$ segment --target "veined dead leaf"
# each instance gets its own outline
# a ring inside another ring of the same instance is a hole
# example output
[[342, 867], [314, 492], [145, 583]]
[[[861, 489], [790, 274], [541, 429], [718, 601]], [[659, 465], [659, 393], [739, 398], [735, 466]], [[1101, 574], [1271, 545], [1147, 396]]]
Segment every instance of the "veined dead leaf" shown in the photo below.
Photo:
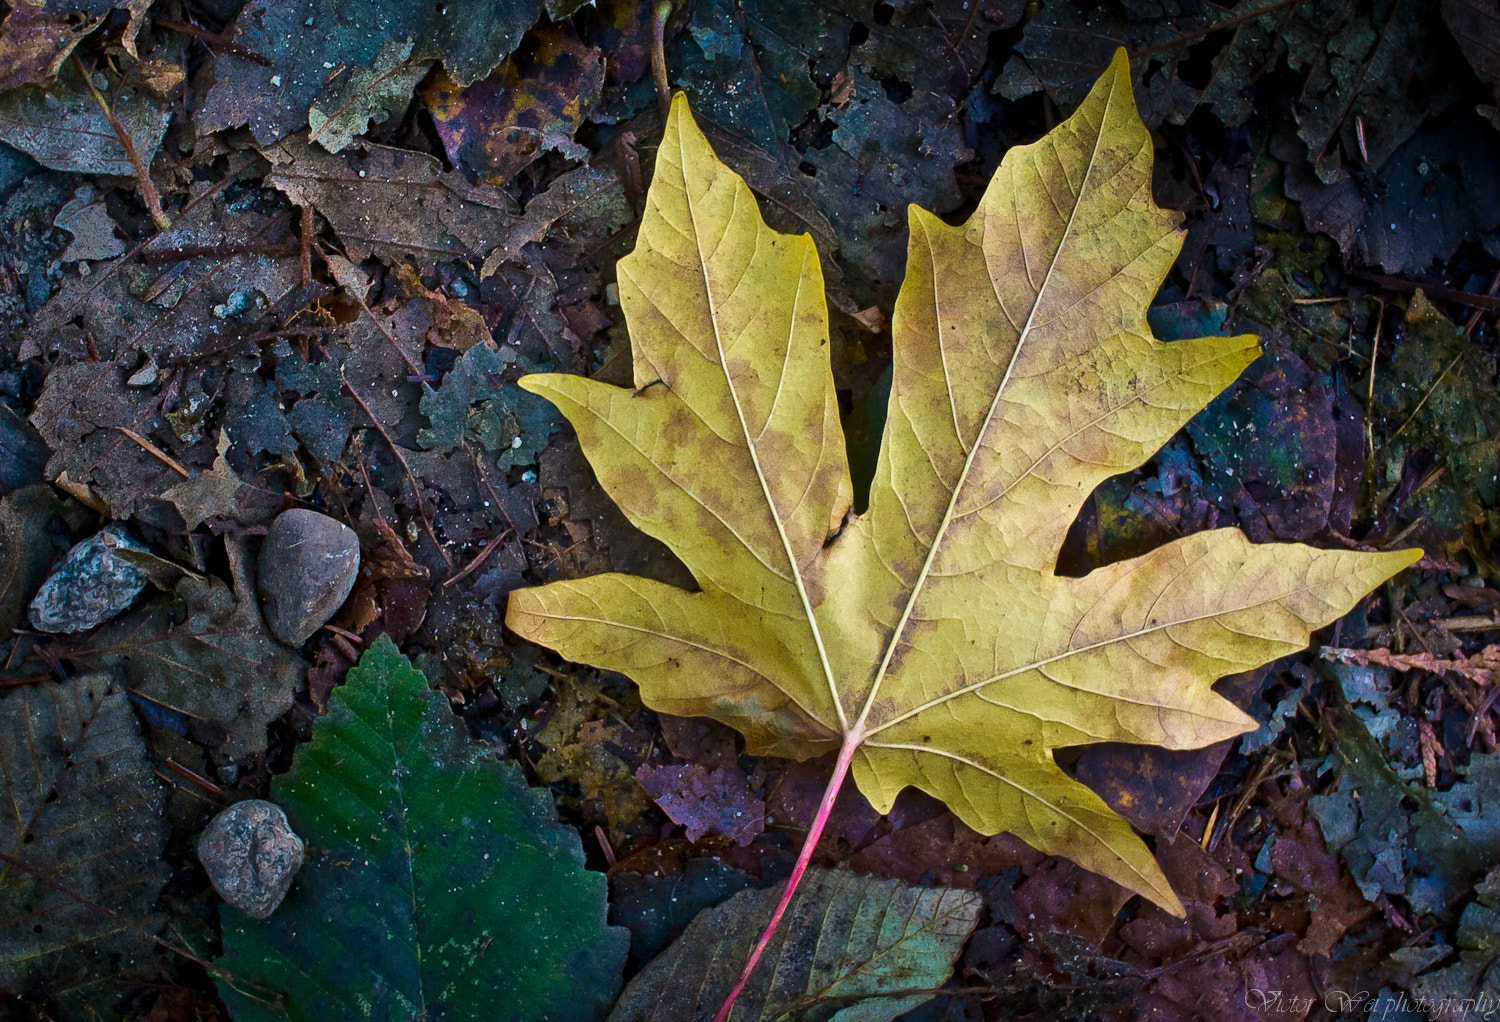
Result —
[[1253, 545], [1236, 528], [1200, 533], [1077, 579], [1053, 573], [1064, 535], [1089, 493], [1108, 476], [1137, 467], [1259, 355], [1254, 336], [1158, 342], [1144, 314], [1182, 244], [1176, 216], [1151, 202], [1152, 144], [1135, 108], [1123, 50], [1077, 111], [1039, 142], [1009, 151], [971, 219], [954, 227], [913, 206], [907, 275], [893, 313], [894, 371], [887, 423], [867, 514], [850, 517], [851, 489], [831, 370], [822, 275], [811, 238], [780, 235], [764, 225], [748, 187], [716, 159], [680, 95], [674, 101], [635, 251], [619, 263], [619, 287], [633, 342], [635, 391], [556, 373], [522, 378], [521, 385], [552, 400], [572, 422], [602, 485], [636, 525], [670, 546], [696, 577], [699, 593], [617, 573], [519, 591], [510, 596], [509, 626], [567, 657], [632, 676], [649, 706], [676, 715], [713, 717], [744, 732], [751, 752], [801, 758], [839, 751], [829, 797], [851, 767], [860, 790], [883, 812], [907, 785], [929, 792], [981, 833], [1012, 832], [1044, 852], [1063, 855], [1180, 915], [1183, 909], [1145, 844], [1101, 799], [1054, 764], [1053, 749], [1107, 740], [1195, 749], [1254, 728], [1254, 721], [1210, 689], [1216, 679], [1292, 652], [1420, 552], [1360, 553], [1289, 544]]

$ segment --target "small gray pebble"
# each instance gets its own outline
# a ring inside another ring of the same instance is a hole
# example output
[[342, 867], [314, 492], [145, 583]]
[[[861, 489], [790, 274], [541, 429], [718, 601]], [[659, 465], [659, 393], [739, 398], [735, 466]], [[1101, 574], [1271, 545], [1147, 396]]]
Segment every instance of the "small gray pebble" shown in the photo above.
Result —
[[131, 537], [123, 525], [116, 523], [108, 526], [101, 532], [73, 546], [43, 584], [30, 605], [29, 617], [34, 629], [50, 633], [75, 633], [92, 629], [125, 610], [144, 589], [148, 581], [148, 573], [114, 554], [103, 538], [107, 533], [119, 547], [143, 551], [148, 549]]
[[288, 645], [299, 646], [331, 618], [351, 592], [360, 566], [359, 540], [353, 531], [338, 521], [314, 511], [294, 508], [279, 515], [268, 530], [259, 559], [259, 585], [265, 620], [273, 635]]
[[263, 919], [269, 917], [283, 900], [304, 857], [304, 843], [292, 830], [282, 809], [271, 802], [253, 799], [240, 802], [222, 811], [212, 819], [199, 839], [198, 855], [214, 888], [224, 901], [252, 918]]

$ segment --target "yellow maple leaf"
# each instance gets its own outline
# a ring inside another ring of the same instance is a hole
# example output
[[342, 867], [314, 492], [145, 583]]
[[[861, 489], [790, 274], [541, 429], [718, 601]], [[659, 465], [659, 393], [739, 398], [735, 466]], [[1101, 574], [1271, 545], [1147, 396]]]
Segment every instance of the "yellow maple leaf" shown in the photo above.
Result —
[[1123, 50], [1077, 111], [1038, 143], [1009, 150], [973, 216], [956, 228], [913, 206], [907, 273], [893, 315], [894, 370], [888, 417], [867, 514], [850, 518], [851, 489], [829, 355], [823, 279], [811, 237], [782, 235], [765, 226], [748, 186], [715, 158], [680, 94], [673, 102], [635, 250], [619, 263], [619, 289], [634, 348], [634, 391], [559, 373], [524, 377], [520, 385], [551, 400], [571, 421], [603, 487], [637, 526], [667, 544], [693, 573], [699, 593], [616, 573], [513, 592], [506, 621], [515, 631], [572, 659], [630, 675], [649, 706], [676, 715], [713, 717], [742, 731], [752, 753], [797, 757], [839, 752], [825, 810], [846, 771], [882, 813], [907, 785], [929, 792], [980, 833], [1008, 832], [1114, 880], [1180, 916], [1184, 910], [1143, 841], [1101, 799], [1054, 764], [1053, 749], [1105, 740], [1197, 749], [1255, 728], [1256, 722], [1210, 689], [1215, 680], [1290, 653], [1421, 552], [1364, 553], [1249, 542], [1237, 528], [1204, 532], [1076, 579], [1053, 573], [1065, 534], [1087, 496], [1108, 476], [1136, 468], [1260, 354], [1254, 336], [1158, 342], [1145, 313], [1183, 242], [1177, 216], [1151, 201], [1152, 146], [1133, 99]]

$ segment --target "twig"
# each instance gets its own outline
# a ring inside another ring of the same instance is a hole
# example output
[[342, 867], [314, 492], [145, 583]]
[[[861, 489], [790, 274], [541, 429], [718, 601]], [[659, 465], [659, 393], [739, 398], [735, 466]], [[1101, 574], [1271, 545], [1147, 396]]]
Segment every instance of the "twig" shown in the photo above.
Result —
[[1349, 276], [1364, 280], [1395, 291], [1410, 293], [1420, 290], [1430, 297], [1452, 302], [1487, 311], [1500, 311], [1500, 297], [1487, 294], [1476, 294], [1430, 283], [1419, 283], [1398, 277], [1372, 273], [1352, 268], [1346, 271]]
[[162, 209], [159, 195], [146, 167], [137, 152], [129, 135], [93, 82], [76, 52], [71, 59], [89, 91], [115, 133], [133, 169], [141, 196], [152, 219], [159, 231], [165, 232], [171, 229], [171, 221]]
[[1489, 690], [1474, 711], [1470, 727], [1467, 734], [1466, 743], [1471, 747], [1481, 727], [1485, 722], [1489, 713], [1500, 696], [1500, 686], [1495, 686]]
[[377, 330], [386, 338], [396, 352], [404, 360], [415, 375], [425, 375], [425, 367], [416, 361], [412, 357], [400, 344], [392, 333], [377, 318], [361, 296], [351, 291], [348, 294], [355, 299]]
[[228, 258], [240, 255], [290, 256], [299, 254], [298, 246], [284, 243], [251, 243], [202, 246], [188, 246], [172, 249], [143, 251], [138, 255], [141, 261], [148, 264], [176, 262], [202, 257], [219, 258]]
[[464, 568], [441, 584], [445, 588], [460, 581], [477, 569], [506, 538], [512, 530], [506, 529], [491, 539], [484, 547]]
[[212, 50], [216, 47], [241, 58], [266, 67], [275, 67], [274, 62], [262, 54], [205, 29], [189, 24], [172, 21], [153, 16], [152, 23], [157, 27], [184, 34], [203, 42]]
[[1385, 440], [1382, 444], [1380, 450], [1384, 450], [1415, 418], [1447, 375], [1452, 371], [1468, 351], [1465, 345], [1434, 380], [1432, 384], [1406, 418]]
[[1478, 632], [1500, 630], [1500, 619], [1477, 616], [1459, 616], [1432, 622], [1437, 627], [1448, 632]]
[[312, 279], [312, 261], [311, 257], [312, 239], [314, 227], [312, 208], [307, 205], [299, 206], [300, 216], [300, 246], [301, 280], [303, 286], [310, 284]]
[[330, 623], [326, 623], [321, 627], [337, 636], [342, 638], [353, 644], [363, 646], [363, 640], [356, 634], [348, 630]]
[[425, 528], [445, 562], [451, 567], [452, 562], [437, 536], [429, 519], [418, 482], [400, 448], [361, 395], [348, 381], [341, 367], [340, 376], [344, 387], [356, 401], [385, 440], [406, 474], [416, 502], [419, 515]]
[[[1469, 338], [1476, 327], [1482, 314], [1482, 310], [1476, 309], [1471, 315], [1465, 327], [1464, 333], [1465, 341]], [[1486, 292], [1486, 296], [1494, 296], [1500, 288], [1500, 272], [1497, 272]]]
[[1232, 829], [1252, 799], [1278, 759], [1274, 749], [1267, 749], [1268, 754], [1262, 757], [1253, 776], [1233, 804], [1230, 812], [1217, 832], [1209, 841], [1208, 851], [1212, 852], [1224, 835]]
[[115, 427], [123, 434], [136, 443], [154, 457], [185, 478], [192, 478], [191, 473], [179, 463], [154, 444], [130, 428], [122, 427]]
[[[1330, 128], [1328, 136], [1311, 162], [1316, 167], [1323, 158], [1338, 133], [1338, 129], [1349, 115], [1355, 103], [1360, 97], [1362, 88], [1370, 68], [1375, 65], [1381, 50], [1386, 43], [1391, 26], [1402, 4], [1402, 0], [1397, 0], [1391, 6], [1390, 10], [1376, 37], [1374, 48], [1367, 53], [1361, 65], [1360, 73], [1354, 84], [1342, 109]], [[1365, 148], [1361, 121], [1356, 124], [1361, 155], [1368, 166], [1368, 154]]]
[[609, 867], [613, 869], [617, 864], [617, 857], [607, 835], [600, 825], [595, 824], [594, 829], [594, 834]]
[[220, 799], [227, 801], [229, 797], [227, 793], [210, 781], [188, 768], [178, 763], [170, 757], [165, 757], [164, 763], [176, 773]]
[[1383, 299], [1373, 298], [1379, 305], [1376, 328], [1373, 338], [1368, 383], [1366, 413], [1366, 443], [1367, 459], [1373, 459], [1376, 452], [1373, 429], [1374, 409], [1374, 397], [1376, 366], [1385, 310], [1385, 303]]
[[1472, 657], [1448, 659], [1436, 656], [1429, 652], [1418, 654], [1397, 654], [1385, 649], [1360, 650], [1324, 646], [1320, 650], [1321, 659], [1338, 663], [1380, 666], [1399, 672], [1419, 670], [1441, 675], [1450, 673], [1481, 685], [1490, 685], [1500, 677], [1500, 646], [1491, 645]]
[[672, 13], [672, 5], [670, 0], [661, 0], [655, 7], [652, 29], [651, 51], [653, 75], [658, 95], [659, 106], [664, 119], [670, 113], [671, 95], [666, 66], [664, 47], [665, 26]]

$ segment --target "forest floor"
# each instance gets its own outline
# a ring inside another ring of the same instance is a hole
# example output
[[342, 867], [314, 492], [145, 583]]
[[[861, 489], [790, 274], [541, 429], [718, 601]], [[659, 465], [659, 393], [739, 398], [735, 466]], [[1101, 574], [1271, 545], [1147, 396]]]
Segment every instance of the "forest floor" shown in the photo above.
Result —
[[[1113, 0], [1093, 7], [1054, 0], [696, 0], [664, 20], [640, 0], [448, 0], [448, 7], [339, 0], [47, 0], [11, 6], [0, 25], [0, 659], [0, 934], [0, 1015], [26, 1019], [224, 1020], [221, 907], [195, 852], [206, 821], [235, 801], [268, 797], [361, 653], [388, 635], [481, 741], [550, 795], [589, 868], [607, 875], [609, 924], [628, 929], [627, 982], [708, 908], [786, 877], [833, 764], [756, 757], [723, 725], [654, 714], [625, 677], [569, 664], [503, 628], [505, 600], [518, 587], [616, 570], [691, 585], [670, 552], [632, 527], [599, 488], [569, 426], [514, 380], [544, 369], [629, 384], [630, 356], [614, 264], [632, 249], [663, 126], [653, 51], [723, 160], [750, 183], [771, 226], [815, 238], [828, 285], [834, 373], [855, 473], [867, 487], [890, 386], [892, 305], [904, 273], [908, 203], [958, 223], [974, 209], [1000, 158], [1066, 118], [1123, 45], [1156, 150], [1155, 201], [1184, 215], [1185, 245], [1150, 313], [1159, 338], [1254, 332], [1266, 353], [1145, 465], [1098, 487], [1071, 530], [1057, 571], [1077, 576], [1204, 529], [1238, 525], [1251, 539], [1370, 551], [1420, 546], [1427, 554], [1296, 654], [1217, 686], [1263, 725], [1245, 737], [1189, 753], [1118, 744], [1077, 749], [1063, 764], [1147, 836], [1188, 910], [1181, 922], [1072, 863], [971, 831], [940, 803], [909, 789], [885, 817], [847, 787], [816, 850], [817, 866], [977, 894], [979, 907], [942, 991], [903, 1016], [915, 1020], [1482, 1019], [1499, 1006], [1500, 784], [1496, 697], [1500, 694], [1500, 109], [1500, 6], [1493, 0]], [[273, 639], [259, 613], [255, 558], [275, 515], [300, 506], [348, 523], [364, 554], [352, 595], [300, 648]], [[139, 545], [143, 590], [82, 632], [40, 631], [27, 609], [66, 551], [113, 521]], [[91, 795], [68, 787], [83, 724], [68, 733], [59, 704], [97, 697], [118, 708], [122, 757]], [[73, 836], [64, 856], [34, 840], [57, 804]], [[36, 739], [42, 713], [63, 739]]]

